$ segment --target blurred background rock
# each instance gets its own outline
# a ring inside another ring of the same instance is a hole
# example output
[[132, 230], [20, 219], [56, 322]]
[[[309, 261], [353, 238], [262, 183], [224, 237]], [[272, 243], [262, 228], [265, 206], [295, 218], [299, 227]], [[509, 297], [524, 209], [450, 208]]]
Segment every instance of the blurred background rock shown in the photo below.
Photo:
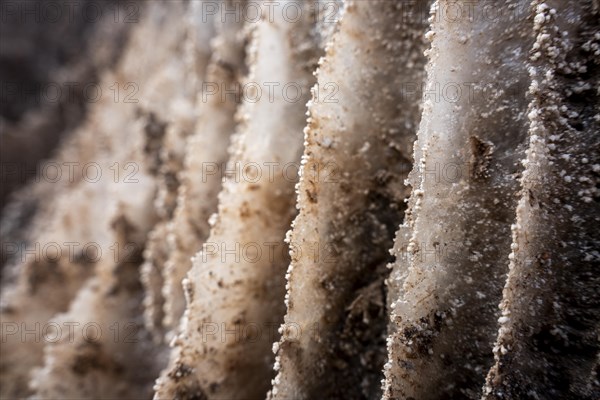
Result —
[[102, 71], [115, 65], [118, 60], [136, 16], [144, 2], [128, 0], [57, 0], [7, 0], [0, 4], [0, 173], [0, 206], [3, 214], [13, 192], [35, 177], [37, 164], [49, 158], [59, 142], [83, 121], [90, 102], [90, 96], [84, 93], [85, 86], [97, 82]]

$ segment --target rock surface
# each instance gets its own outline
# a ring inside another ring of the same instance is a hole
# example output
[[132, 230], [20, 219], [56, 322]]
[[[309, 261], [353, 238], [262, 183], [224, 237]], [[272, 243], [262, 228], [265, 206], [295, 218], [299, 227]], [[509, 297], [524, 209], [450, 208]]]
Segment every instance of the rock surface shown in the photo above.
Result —
[[[51, 44], [63, 32], [89, 33], [66, 41], [82, 48], [80, 58], [70, 53], [60, 68], [46, 49], [34, 57], [16, 38], [37, 37], [50, 28], [44, 23], [10, 31], [0, 55], [13, 75], [15, 55], [26, 54], [24, 75], [65, 82], [73, 76], [118, 89], [69, 114], [74, 120], [64, 125], [56, 105], [28, 111], [16, 102], [2, 112], [2, 181], [12, 190], [14, 176], [3, 166], [17, 159], [37, 164], [32, 135], [63, 136], [55, 150], [40, 136], [44, 155], [52, 153], [29, 184], [12, 194], [0, 221], [2, 244], [0, 398], [121, 399], [441, 399], [523, 400], [521, 399], [599, 399], [600, 331], [600, 222], [598, 180], [600, 173], [600, 5], [598, 1], [512, 0], [502, 3], [461, 1], [316, 0], [254, 1], [238, 0], [169, 0], [115, 5], [123, 11], [139, 10], [135, 24], [61, 25], [42, 42]], [[5, 146], [20, 131], [31, 153]]]

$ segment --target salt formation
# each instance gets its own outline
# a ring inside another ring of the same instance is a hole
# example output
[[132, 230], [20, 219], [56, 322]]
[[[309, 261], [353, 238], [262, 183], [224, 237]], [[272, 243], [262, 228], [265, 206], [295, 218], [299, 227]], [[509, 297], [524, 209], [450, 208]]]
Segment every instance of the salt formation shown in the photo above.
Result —
[[[112, 222], [107, 233], [117, 249], [113, 257], [104, 257], [96, 267], [94, 277], [87, 282], [66, 312], [53, 320], [61, 326], [74, 322], [84, 327], [93, 324], [98, 328], [98, 337], [93, 342], [89, 340], [89, 330], [76, 330], [55, 343], [48, 343], [45, 349], [45, 365], [35, 373], [32, 385], [36, 396], [45, 398], [102, 396], [109, 397], [137, 398], [150, 396], [150, 384], [160, 370], [160, 348], [151, 346], [147, 332], [141, 326], [142, 299], [144, 295], [139, 274], [141, 250], [152, 225], [140, 225], [154, 220], [155, 216], [149, 203], [156, 193], [160, 194], [163, 164], [161, 154], [170, 120], [165, 113], [169, 100], [183, 97], [189, 88], [177, 80], [181, 72], [171, 55], [182, 53], [185, 34], [185, 25], [169, 29], [167, 34], [161, 32], [163, 27], [180, 19], [187, 11], [185, 4], [180, 1], [169, 6], [161, 3], [152, 3], [146, 11], [147, 15], [136, 31], [119, 69], [124, 78], [134, 80], [140, 88], [139, 106], [129, 106], [129, 116], [120, 124], [110, 125], [105, 128], [108, 133], [122, 129], [130, 132], [132, 146], [124, 148], [126, 160], [134, 160], [140, 170], [138, 174], [148, 181], [147, 185], [135, 184], [136, 196], [130, 196], [127, 180], [115, 184], [108, 194], [110, 200], [115, 201], [114, 210], [106, 220]], [[148, 39], [169, 50], [160, 54], [145, 51]], [[108, 107], [100, 109], [108, 122], [116, 111]], [[130, 203], [127, 208], [121, 198], [128, 199]], [[118, 105], [122, 113], [125, 107]], [[141, 363], [146, 367], [138, 368]]]
[[407, 272], [400, 293], [392, 304], [393, 333], [391, 337], [389, 363], [386, 367], [386, 397], [427, 399], [448, 398], [478, 398], [485, 374], [492, 362], [492, 346], [496, 331], [497, 309], [507, 268], [506, 254], [510, 253], [510, 226], [514, 218], [515, 195], [518, 190], [518, 173], [528, 127], [525, 111], [528, 76], [525, 62], [531, 45], [531, 26], [527, 1], [512, 1], [505, 4], [512, 13], [504, 13], [492, 21], [484, 18], [483, 3], [475, 7], [473, 18], [464, 13], [460, 19], [447, 18], [449, 2], [439, 1], [432, 12], [432, 30], [427, 36], [432, 39], [424, 112], [415, 150], [415, 168], [409, 181], [413, 189], [406, 221], [398, 236], [401, 245], [395, 244], [400, 253], [393, 268]]
[[597, 399], [599, 394], [598, 379], [600, 300], [598, 267], [600, 242], [598, 209], [597, 204], [600, 161], [597, 151], [600, 147], [598, 101], [600, 82], [600, 10], [597, 2], [585, 1], [574, 3], [534, 1], [536, 42], [531, 53], [532, 102], [529, 108], [530, 134], [516, 223], [513, 227], [513, 240], [509, 274], [501, 306], [500, 329], [495, 349], [496, 363], [489, 373], [483, 399], [532, 399], [549, 398], [572, 399]]
[[[227, 161], [230, 138], [236, 128], [235, 113], [241, 99], [240, 80], [246, 73], [244, 58], [244, 46], [247, 34], [243, 31], [244, 21], [245, 3], [226, 1], [219, 4], [220, 8], [225, 8], [237, 12], [237, 17], [226, 18], [223, 22], [219, 14], [214, 22], [216, 35], [212, 43], [212, 54], [205, 82], [197, 100], [198, 120], [196, 124], [194, 134], [188, 138], [185, 162], [180, 178], [182, 182], [178, 192], [177, 206], [172, 221], [167, 225], [169, 255], [163, 271], [164, 317], [163, 326], [172, 329], [177, 327], [186, 305], [182, 285], [182, 281], [191, 267], [191, 259], [201, 247], [209, 234], [210, 227], [208, 223], [209, 218], [217, 209], [217, 197], [221, 187], [223, 168]], [[211, 17], [213, 13], [203, 16]]]
[[[152, 185], [143, 173], [136, 175], [141, 193], [135, 199], [116, 192], [113, 174], [120, 176], [121, 187], [127, 186], [125, 177], [139, 166], [127, 154], [138, 146], [132, 138], [110, 136], [113, 127], [125, 127], [133, 115], [119, 108], [109, 96], [100, 101], [86, 124], [65, 143], [58, 156], [47, 164], [53, 168], [51, 178], [43, 179], [25, 192], [22, 196], [34, 195], [39, 201], [32, 204], [35, 214], [28, 227], [29, 233], [19, 249], [15, 264], [5, 269], [0, 310], [3, 328], [11, 324], [17, 327], [16, 334], [3, 336], [1, 368], [9, 372], [0, 377], [2, 397], [22, 396], [28, 393], [29, 373], [33, 367], [42, 363], [44, 341], [39, 326], [48, 327], [48, 322], [55, 314], [66, 311], [73, 298], [101, 261], [112, 258], [112, 247], [115, 243], [110, 226], [115, 216], [122, 214], [130, 217], [133, 230], [139, 233], [130, 239], [135, 243], [143, 243], [144, 232], [152, 226], [152, 216], [145, 215], [141, 218], [130, 211], [139, 207], [145, 208]], [[99, 222], [96, 224], [80, 224], [82, 214]], [[105, 81], [114, 82], [116, 77], [109, 75]], [[98, 141], [103, 142], [103, 147], [94, 145]]]
[[[34, 194], [39, 200], [47, 197], [48, 201], [33, 205], [39, 208], [29, 226], [29, 233], [14, 266], [8, 266], [7, 276], [3, 283], [1, 317], [3, 325], [2, 354], [0, 361], [3, 372], [1, 382], [2, 397], [22, 396], [28, 393], [29, 373], [33, 367], [42, 363], [44, 340], [40, 339], [39, 326], [48, 326], [48, 321], [57, 313], [66, 311], [72, 299], [83, 284], [93, 273], [102, 257], [110, 259], [113, 242], [110, 227], [111, 216], [116, 214], [116, 203], [111, 203], [111, 176], [106, 176], [102, 182], [88, 183], [82, 176], [73, 174], [72, 183], [65, 180], [51, 184], [45, 181], [27, 191], [25, 195]], [[85, 165], [94, 162], [107, 168], [112, 164], [102, 149], [94, 149], [89, 145], [102, 136], [102, 128], [92, 129], [96, 122], [96, 116], [92, 116], [90, 125], [75, 133], [75, 137], [67, 142], [62, 152], [54, 161], [63, 168], [58, 172], [65, 177], [69, 177], [69, 166], [64, 164], [77, 160]], [[116, 143], [107, 138], [105, 146], [113, 151], [113, 160], [121, 160], [124, 155], [119, 153], [119, 149], [125, 149], [124, 141], [120, 139]], [[102, 222], [92, 226], [77, 223], [80, 215], [90, 215]], [[131, 201], [124, 200], [120, 207], [130, 209]], [[8, 325], [16, 327], [14, 334], [8, 334]], [[137, 199], [143, 203], [150, 198], [141, 197]], [[136, 230], [149, 229], [149, 226], [139, 226]], [[98, 115], [100, 121], [106, 116]], [[33, 332], [26, 336], [26, 330]], [[141, 182], [147, 181], [140, 176]]]
[[[211, 398], [259, 398], [267, 392], [271, 376], [270, 348], [274, 340], [273, 329], [283, 318], [284, 274], [289, 261], [283, 239], [294, 215], [294, 191], [295, 177], [288, 166], [298, 164], [302, 148], [302, 129], [305, 123], [305, 107], [313, 80], [312, 73], [318, 54], [314, 30], [315, 13], [314, 3], [307, 1], [287, 1], [273, 6], [273, 12], [254, 24], [248, 52], [250, 71], [244, 83], [254, 91], [244, 93], [240, 114], [241, 124], [231, 146], [226, 178], [219, 199], [218, 213], [211, 219], [212, 230], [202, 250], [195, 258], [192, 269], [185, 280], [187, 305], [181, 333], [175, 342], [171, 365], [157, 383], [156, 398], [206, 397]], [[259, 93], [267, 82], [277, 82], [280, 86], [297, 85], [301, 97], [293, 97], [284, 89], [278, 88], [272, 93]], [[291, 4], [299, 10], [300, 17], [293, 22], [285, 19], [284, 9]]]
[[406, 5], [387, 1], [347, 2], [343, 17], [317, 73], [318, 81], [310, 107], [309, 125], [305, 132], [305, 147], [301, 180], [297, 190], [300, 213], [294, 222], [290, 237], [292, 260], [288, 273], [287, 315], [281, 328], [283, 337], [278, 346], [277, 375], [271, 395], [272, 399], [351, 398], [377, 398], [386, 354], [385, 347], [386, 320], [384, 279], [394, 233], [402, 220], [406, 190], [403, 183], [410, 169], [410, 155], [419, 120], [419, 95], [406, 90], [423, 83], [425, 17], [418, 19], [419, 4]]
[[155, 161], [154, 172], [157, 176], [158, 192], [155, 201], [156, 213], [160, 220], [149, 235], [144, 255], [145, 261], [142, 267], [142, 279], [146, 294], [144, 299], [146, 323], [149, 329], [157, 332], [157, 339], [162, 340], [161, 330], [164, 314], [164, 300], [162, 291], [166, 281], [165, 274], [167, 260], [172, 251], [167, 242], [170, 222], [174, 216], [179, 185], [179, 173], [182, 169], [186, 146], [186, 138], [195, 131], [196, 117], [195, 105], [198, 90], [202, 89], [211, 52], [209, 44], [214, 32], [214, 25], [211, 16], [204, 14], [204, 1], [191, 2], [186, 11], [182, 35], [176, 53], [179, 57], [183, 56], [183, 62], [175, 56], [160, 74], [162, 81], [158, 83], [166, 90], [176, 90], [174, 96], [168, 96], [170, 103], [166, 121], [157, 120], [155, 110], [148, 115], [150, 120], [156, 139], [153, 145], [158, 157]]
[[[137, 278], [140, 251], [155, 220], [151, 205], [155, 189], [153, 175], [158, 147], [151, 142], [161, 139], [163, 129], [156, 124], [173, 92], [181, 90], [181, 85], [172, 85], [159, 73], [170, 59], [169, 52], [158, 53], [145, 51], [147, 40], [154, 40], [162, 47], [175, 49], [182, 36], [181, 30], [170, 30], [168, 36], [159, 31], [161, 26], [180, 17], [184, 11], [182, 2], [169, 7], [156, 3], [145, 10], [148, 15], [137, 28], [128, 50], [118, 69], [102, 78], [106, 82], [117, 82], [122, 88], [131, 85], [135, 90], [130, 102], [116, 102], [112, 96], [105, 96], [96, 104], [87, 123], [66, 144], [62, 153], [52, 164], [62, 166], [62, 180], [51, 184], [44, 180], [34, 191], [51, 194], [48, 212], [38, 212], [32, 230], [41, 232], [31, 237], [30, 245], [50, 249], [33, 255], [14, 267], [17, 284], [2, 291], [2, 322], [25, 321], [17, 335], [7, 337], [9, 345], [3, 346], [2, 363], [16, 364], [22, 368], [10, 368], [11, 374], [3, 375], [2, 393], [8, 396], [22, 396], [29, 392], [27, 385], [32, 367], [42, 364], [42, 345], [46, 343], [45, 367], [37, 373], [32, 386], [39, 396], [93, 396], [97, 394], [117, 396], [138, 396], [149, 391], [149, 383], [159, 371], [151, 366], [153, 361], [150, 353], [142, 349], [145, 337], [139, 329], [139, 308], [136, 304], [142, 295]], [[89, 332], [82, 330], [90, 321], [103, 332], [100, 340], [90, 344], [81, 337]], [[58, 325], [57, 340], [49, 343], [40, 339], [39, 324], [45, 327]], [[113, 334], [125, 335], [124, 328], [137, 332], [136, 341], [140, 341], [140, 348], [120, 340], [113, 340]], [[130, 365], [136, 358], [127, 355], [148, 353], [146, 359], [149, 365], [143, 373]], [[86, 216], [96, 224], [81, 223], [81, 216]], [[124, 374], [129, 378], [115, 385], [116, 378]], [[25, 336], [25, 329], [33, 330], [37, 335]], [[137, 379], [143, 388], [130, 384]], [[131, 187], [136, 189], [136, 196], [131, 196]], [[67, 312], [48, 323], [53, 316]], [[145, 382], [139, 379], [146, 373]], [[81, 165], [95, 167], [82, 169]]]
[[599, 399], [600, 307], [598, 180], [599, 174], [600, 5], [598, 1], [512, 0], [502, 3], [440, 0], [404, 1], [289, 0], [283, 1], [146, 1], [118, 60], [102, 74], [103, 87], [119, 84], [121, 102], [106, 92], [41, 170], [44, 176], [15, 195], [1, 217], [2, 256], [1, 319], [0, 398], [311, 399]]

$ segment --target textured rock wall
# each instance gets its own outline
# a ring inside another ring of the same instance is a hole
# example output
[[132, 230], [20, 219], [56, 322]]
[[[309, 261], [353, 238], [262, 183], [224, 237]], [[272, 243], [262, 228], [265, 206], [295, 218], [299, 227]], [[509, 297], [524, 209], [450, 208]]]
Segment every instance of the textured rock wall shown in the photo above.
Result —
[[128, 34], [121, 51], [88, 60], [102, 84], [136, 89], [130, 102], [114, 100], [112, 93], [87, 106], [85, 117], [64, 137], [50, 161], [62, 178], [49, 180], [48, 169], [13, 196], [1, 220], [2, 256], [0, 398], [311, 399], [598, 399], [600, 354], [599, 120], [600, 6], [596, 0], [573, 2], [529, 0], [485, 1], [289, 0], [276, 2], [241, 0], [148, 1], [132, 26], [108, 25], [105, 38]]

